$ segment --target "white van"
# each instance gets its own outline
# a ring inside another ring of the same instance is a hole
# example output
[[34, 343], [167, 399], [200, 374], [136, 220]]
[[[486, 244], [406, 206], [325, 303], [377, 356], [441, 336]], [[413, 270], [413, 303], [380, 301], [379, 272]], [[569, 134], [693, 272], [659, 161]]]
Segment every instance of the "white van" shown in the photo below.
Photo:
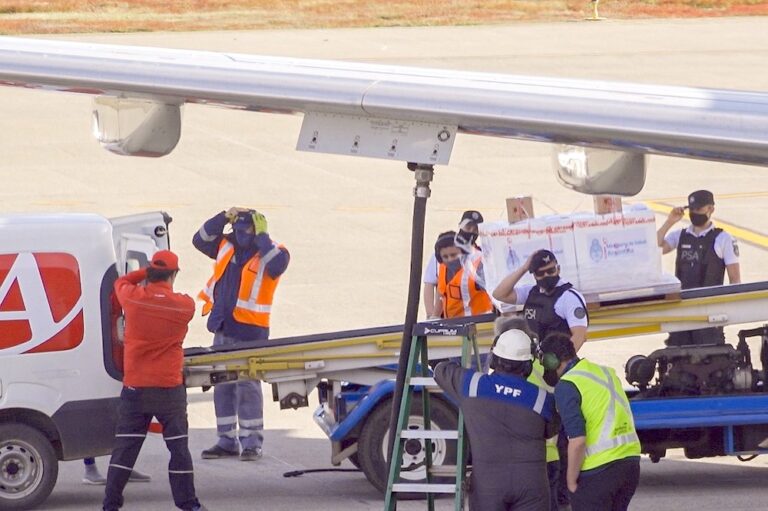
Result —
[[156, 250], [168, 248], [168, 225], [172, 219], [164, 213], [156, 212], [110, 219], [93, 214], [18, 214], [0, 216], [0, 509], [28, 509], [40, 504], [47, 498], [56, 483], [59, 460], [72, 460], [108, 454], [112, 447], [122, 375], [122, 347], [119, 341], [120, 311], [112, 302], [113, 284], [118, 275], [145, 265]]

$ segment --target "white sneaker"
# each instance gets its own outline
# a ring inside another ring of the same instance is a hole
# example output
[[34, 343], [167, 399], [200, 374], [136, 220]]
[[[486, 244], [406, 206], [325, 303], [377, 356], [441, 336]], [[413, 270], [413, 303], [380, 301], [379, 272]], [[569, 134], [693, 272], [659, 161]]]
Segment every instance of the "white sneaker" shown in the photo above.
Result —
[[83, 484], [92, 485], [106, 485], [106, 478], [99, 473], [98, 468], [93, 470], [86, 470], [82, 480]]

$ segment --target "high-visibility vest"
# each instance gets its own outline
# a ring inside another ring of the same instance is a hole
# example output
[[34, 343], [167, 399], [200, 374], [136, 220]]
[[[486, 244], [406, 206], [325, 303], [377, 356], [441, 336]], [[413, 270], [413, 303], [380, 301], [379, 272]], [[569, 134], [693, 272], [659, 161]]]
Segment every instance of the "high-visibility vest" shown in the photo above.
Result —
[[443, 310], [445, 318], [463, 317], [486, 313], [492, 311], [492, 304], [488, 293], [478, 286], [476, 279], [477, 270], [481, 262], [480, 254], [476, 253], [466, 257], [460, 269], [448, 283], [447, 278], [447, 265], [440, 263], [438, 273], [438, 290], [443, 298]]
[[[280, 277], [274, 278], [265, 271], [268, 263], [279, 254], [284, 245], [276, 245], [262, 257], [258, 254], [253, 257], [243, 266], [237, 302], [232, 315], [237, 322], [268, 328], [270, 324], [270, 314], [274, 293]], [[198, 298], [204, 301], [202, 315], [208, 314], [213, 306], [214, 287], [224, 273], [235, 252], [234, 245], [225, 239], [220, 244], [215, 263], [213, 275], [208, 281], [204, 289], [198, 294]]]
[[[550, 393], [554, 392], [554, 388], [546, 383], [543, 378], [544, 368], [538, 360], [534, 360], [532, 372], [527, 379], [530, 383], [534, 384]], [[555, 436], [545, 441], [546, 449], [546, 461], [547, 463], [559, 460], [559, 454], [557, 444], [558, 435]]]
[[586, 455], [582, 465], [582, 470], [590, 470], [608, 463], [633, 456], [639, 456], [641, 452], [641, 445], [636, 432], [630, 405], [619, 379], [613, 369], [595, 364], [583, 359], [562, 376], [561, 380], [573, 382], [581, 394], [581, 410], [586, 422]]

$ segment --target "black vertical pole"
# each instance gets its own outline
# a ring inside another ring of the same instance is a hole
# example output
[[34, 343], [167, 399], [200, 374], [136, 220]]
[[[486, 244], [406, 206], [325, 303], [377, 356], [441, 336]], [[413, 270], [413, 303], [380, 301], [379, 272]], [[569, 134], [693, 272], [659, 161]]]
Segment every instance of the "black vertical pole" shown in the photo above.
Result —
[[412, 330], [417, 321], [421, 284], [426, 203], [430, 193], [429, 185], [432, 180], [434, 170], [432, 165], [408, 163], [408, 169], [414, 171], [416, 182], [414, 189], [414, 203], [412, 224], [410, 274], [408, 298], [396, 380], [396, 385], [393, 397], [387, 451], [389, 455], [389, 463], [402, 461], [392, 459], [395, 435], [402, 396], [403, 395], [407, 364], [412, 342]]

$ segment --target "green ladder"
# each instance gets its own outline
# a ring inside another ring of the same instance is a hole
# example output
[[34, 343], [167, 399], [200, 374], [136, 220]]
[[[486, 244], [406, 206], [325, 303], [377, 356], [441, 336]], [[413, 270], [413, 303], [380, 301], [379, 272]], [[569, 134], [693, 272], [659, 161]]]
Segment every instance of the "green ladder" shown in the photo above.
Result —
[[[467, 468], [467, 456], [463, 415], [460, 409], [458, 414], [457, 431], [431, 430], [430, 407], [430, 392], [440, 391], [434, 379], [430, 376], [427, 337], [462, 337], [462, 366], [468, 368], [473, 361], [476, 370], [481, 370], [480, 357], [476, 336], [476, 328], [474, 323], [446, 323], [428, 322], [415, 325], [413, 331], [413, 339], [409, 355], [393, 450], [389, 459], [398, 461], [390, 463], [388, 481], [385, 500], [385, 511], [394, 511], [397, 507], [398, 493], [425, 493], [429, 511], [434, 511], [436, 494], [454, 494], [455, 510], [460, 511], [464, 509], [464, 484]], [[402, 461], [405, 444], [409, 440], [420, 440], [424, 442], [426, 476], [426, 483], [415, 483], [401, 482]], [[432, 439], [456, 440], [456, 466], [432, 466]], [[407, 428], [413, 394], [416, 386], [422, 387], [423, 412], [424, 430], [413, 430]], [[455, 482], [451, 484], [434, 482], [434, 477], [455, 475]]]

